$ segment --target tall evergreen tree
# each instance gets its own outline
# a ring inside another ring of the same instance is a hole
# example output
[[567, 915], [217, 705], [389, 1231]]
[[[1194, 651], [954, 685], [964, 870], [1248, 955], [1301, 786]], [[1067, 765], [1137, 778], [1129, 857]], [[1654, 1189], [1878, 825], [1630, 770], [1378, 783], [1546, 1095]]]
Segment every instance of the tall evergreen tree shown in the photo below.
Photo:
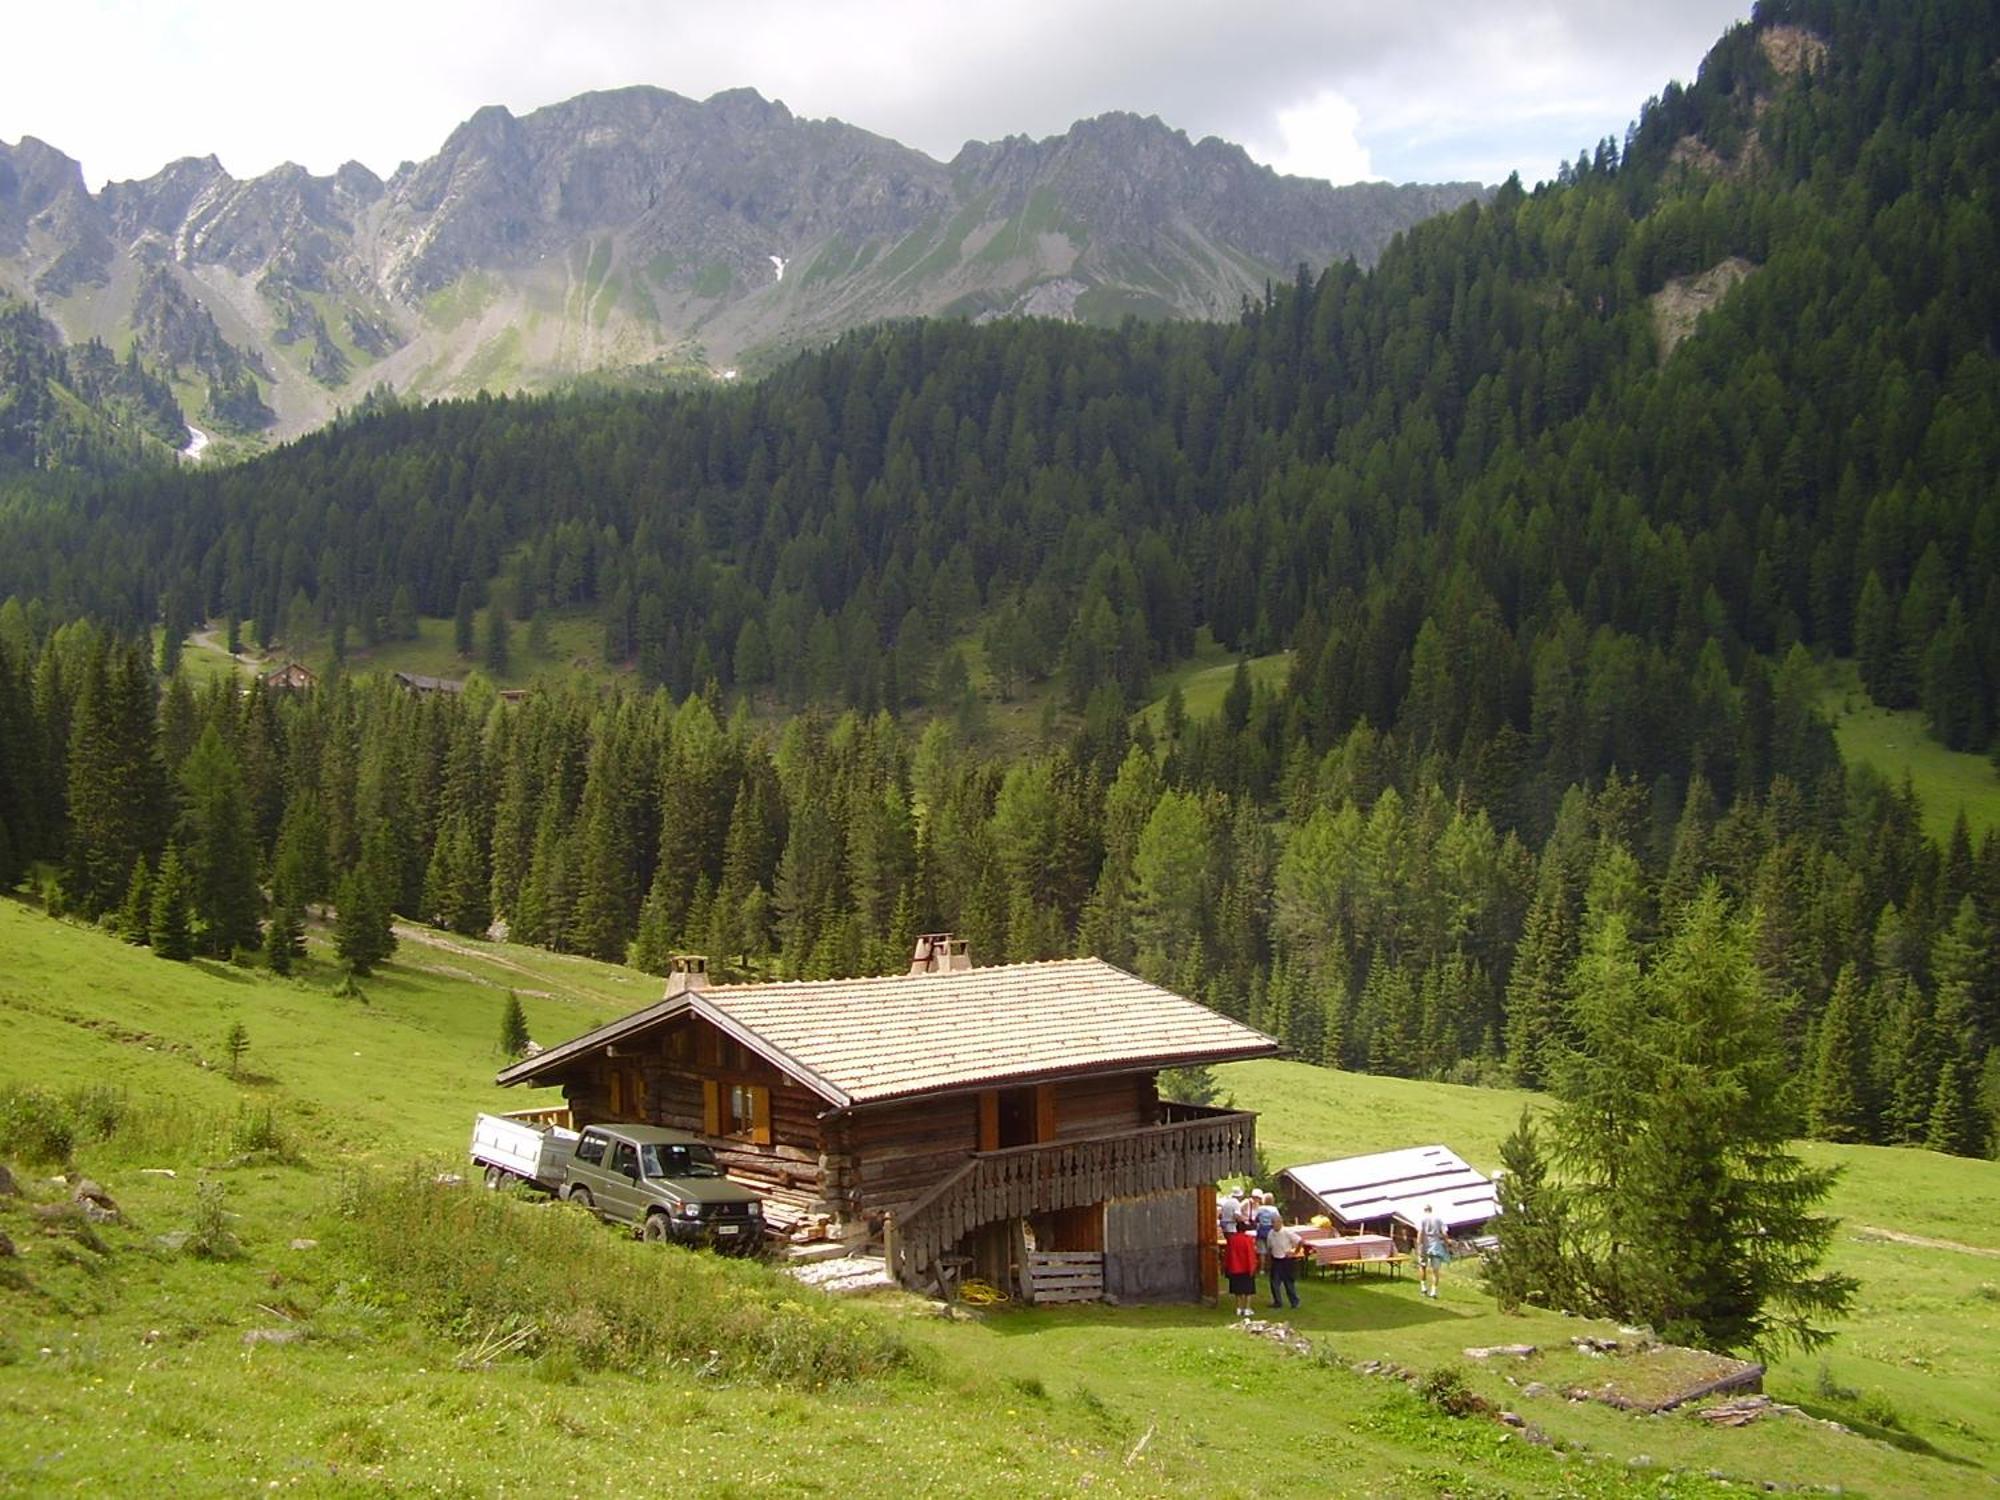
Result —
[[203, 951], [226, 958], [236, 948], [256, 945], [260, 898], [257, 882], [257, 848], [241, 773], [234, 754], [213, 722], [208, 725], [179, 773], [183, 805], [176, 836], [191, 885], [198, 942]]
[[192, 890], [176, 847], [169, 843], [152, 886], [149, 943], [157, 957], [186, 962], [194, 956], [194, 941]]

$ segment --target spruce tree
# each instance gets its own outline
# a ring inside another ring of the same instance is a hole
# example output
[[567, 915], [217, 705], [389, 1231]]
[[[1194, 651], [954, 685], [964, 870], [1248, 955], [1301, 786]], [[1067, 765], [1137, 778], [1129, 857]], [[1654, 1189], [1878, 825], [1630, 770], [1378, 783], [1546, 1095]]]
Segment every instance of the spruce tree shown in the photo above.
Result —
[[1615, 918], [1600, 930], [1583, 968], [1577, 1044], [1559, 1070], [1555, 1152], [1568, 1177], [1561, 1223], [1576, 1277], [1576, 1301], [1606, 1315], [1648, 1323], [1668, 1339], [1716, 1349], [1814, 1347], [1826, 1339], [1819, 1322], [1844, 1310], [1854, 1294], [1852, 1278], [1819, 1270], [1835, 1224], [1817, 1211], [1836, 1173], [1810, 1168], [1785, 1149], [1792, 1131], [1789, 1062], [1754, 954], [1752, 921], [1731, 914], [1713, 880], [1689, 903], [1648, 971], [1637, 973]]
[[354, 974], [365, 976], [393, 953], [397, 941], [393, 933], [392, 898], [389, 892], [393, 854], [386, 829], [378, 825], [366, 838], [361, 862], [342, 879], [336, 898], [335, 948]]
[[150, 921], [150, 945], [158, 957], [185, 962], [193, 956], [193, 919], [191, 886], [176, 847], [170, 844], [164, 853], [152, 887]]
[[257, 943], [260, 897], [257, 884], [257, 849], [246, 793], [236, 756], [211, 721], [180, 771], [183, 810], [176, 834], [191, 885], [197, 931], [203, 951], [225, 958], [236, 949]]
[[512, 1059], [525, 1055], [530, 1039], [527, 1025], [519, 997], [514, 991], [509, 990], [503, 1009], [500, 1030], [500, 1049], [503, 1056]]
[[1875, 1139], [1864, 988], [1852, 963], [1843, 966], [1816, 1031], [1814, 1052], [1810, 1059], [1809, 1132], [1819, 1139], [1838, 1142], [1857, 1142]]
[[509, 674], [512, 659], [511, 628], [504, 610], [497, 603], [489, 607], [482, 645], [482, 662], [486, 670], [496, 678], [502, 678]]
[[459, 657], [469, 659], [474, 654], [477, 601], [477, 591], [470, 581], [463, 582], [458, 591], [454, 616], [454, 648]]
[[291, 974], [297, 962], [305, 956], [303, 910], [288, 893], [274, 892], [273, 905], [264, 935], [263, 952], [267, 965], [272, 972], [281, 976]]
[[1553, 1180], [1533, 1116], [1525, 1107], [1515, 1128], [1500, 1146], [1501, 1171], [1496, 1174], [1495, 1187], [1500, 1209], [1497, 1249], [1485, 1257], [1482, 1268], [1484, 1284], [1505, 1312], [1526, 1304], [1565, 1309], [1574, 1301], [1574, 1280], [1565, 1247], [1566, 1208], [1561, 1187]]
[[144, 947], [150, 940], [152, 875], [144, 856], [140, 855], [135, 860], [124, 898], [119, 909], [118, 930], [128, 943]]

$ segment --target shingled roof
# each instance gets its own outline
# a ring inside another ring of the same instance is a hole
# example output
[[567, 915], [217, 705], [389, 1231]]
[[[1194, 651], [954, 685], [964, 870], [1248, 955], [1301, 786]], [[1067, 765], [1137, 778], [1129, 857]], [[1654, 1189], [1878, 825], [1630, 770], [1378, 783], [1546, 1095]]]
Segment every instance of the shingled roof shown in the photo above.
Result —
[[1276, 1040], [1095, 958], [856, 979], [735, 985], [689, 989], [507, 1068], [498, 1075], [500, 1085], [545, 1081], [594, 1053], [688, 1014], [709, 1022], [840, 1108], [1092, 1072], [1210, 1063], [1274, 1054]]

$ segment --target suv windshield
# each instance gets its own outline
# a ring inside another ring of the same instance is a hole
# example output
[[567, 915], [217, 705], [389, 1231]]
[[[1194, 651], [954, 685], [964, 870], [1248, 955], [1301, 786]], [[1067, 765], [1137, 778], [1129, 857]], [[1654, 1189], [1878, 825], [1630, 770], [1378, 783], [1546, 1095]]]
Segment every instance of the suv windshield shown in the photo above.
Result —
[[641, 1149], [642, 1172], [648, 1177], [679, 1178], [716, 1178], [722, 1175], [711, 1149], [704, 1145], [645, 1144]]

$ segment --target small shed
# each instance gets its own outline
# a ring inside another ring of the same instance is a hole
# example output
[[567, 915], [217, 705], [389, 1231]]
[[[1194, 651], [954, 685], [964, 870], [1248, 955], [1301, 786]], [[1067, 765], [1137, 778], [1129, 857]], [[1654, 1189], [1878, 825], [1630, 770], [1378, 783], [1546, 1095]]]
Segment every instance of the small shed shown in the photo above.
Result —
[[1286, 1217], [1299, 1222], [1324, 1213], [1343, 1233], [1370, 1232], [1393, 1235], [1400, 1241], [1412, 1240], [1426, 1204], [1434, 1207], [1454, 1237], [1481, 1236], [1500, 1211], [1494, 1183], [1442, 1144], [1344, 1158], [1289, 1168], [1279, 1174]]

